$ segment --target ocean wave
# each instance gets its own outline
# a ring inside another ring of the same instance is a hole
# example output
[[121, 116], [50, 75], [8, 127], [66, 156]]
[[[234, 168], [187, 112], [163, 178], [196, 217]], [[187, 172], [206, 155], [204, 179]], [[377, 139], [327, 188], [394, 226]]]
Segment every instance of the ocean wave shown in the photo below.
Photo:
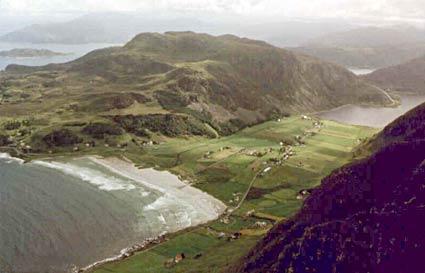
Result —
[[25, 161], [19, 158], [12, 157], [12, 156], [7, 153], [0, 153], [0, 160], [5, 160], [6, 163], [18, 162], [19, 164], [23, 164]]
[[96, 186], [101, 190], [110, 191], [124, 190], [129, 191], [137, 188], [132, 184], [127, 180], [122, 179], [115, 177], [107, 175], [100, 171], [94, 169], [77, 166], [73, 164], [69, 163], [54, 162], [40, 161], [35, 161], [32, 163], [45, 167], [58, 170], [68, 175], [78, 178], [82, 180], [90, 183]]
[[197, 209], [193, 206], [186, 203], [170, 194], [166, 194], [159, 197], [154, 202], [149, 204], [144, 207], [144, 211], [169, 212], [165, 214], [160, 214], [159, 218], [163, 224], [170, 224], [171, 219], [168, 219], [168, 216], [172, 215], [172, 225], [181, 228], [191, 227], [193, 220], [197, 221], [201, 221], [209, 217], [202, 217]]

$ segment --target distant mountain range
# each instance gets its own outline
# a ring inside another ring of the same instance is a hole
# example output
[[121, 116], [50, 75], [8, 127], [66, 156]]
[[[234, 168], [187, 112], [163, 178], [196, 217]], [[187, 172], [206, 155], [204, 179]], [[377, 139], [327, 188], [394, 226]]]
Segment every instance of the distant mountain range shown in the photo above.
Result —
[[7, 42], [81, 44], [86, 43], [124, 43], [139, 33], [146, 32], [185, 31], [189, 30], [217, 35], [230, 33], [241, 36], [264, 40], [278, 46], [296, 46], [313, 38], [333, 32], [343, 31], [353, 28], [348, 23], [331, 21], [313, 21], [309, 22], [299, 21], [279, 21], [267, 23], [249, 23], [245, 21], [243, 25], [236, 21], [227, 20], [217, 21], [212, 21], [205, 18], [201, 20], [191, 16], [172, 18], [131, 13], [102, 13], [98, 14], [90, 14], [62, 23], [50, 23], [33, 25], [11, 32], [0, 37], [0, 41]]
[[59, 23], [36, 24], [11, 32], [0, 37], [0, 41], [18, 43], [50, 43], [73, 44], [96, 43], [123, 43], [133, 37], [138, 33], [146, 31], [156, 31], [161, 32], [167, 30], [185, 30], [195, 26], [199, 29], [202, 29], [203, 23], [195, 19], [175, 19], [147, 17], [134, 14], [107, 13], [105, 14], [91, 14], [83, 16], [67, 22]]
[[383, 88], [388, 89], [395, 91], [402, 92], [425, 94], [425, 55], [421, 56], [423, 57], [417, 58], [402, 64], [389, 67], [378, 70], [364, 77], [366, 79], [379, 86]]
[[387, 27], [366, 27], [358, 28], [342, 32], [327, 34], [311, 40], [304, 45], [306, 46], [313, 47], [317, 46], [334, 47], [370, 48], [405, 45], [406, 44], [410, 44], [425, 43], [425, 30], [421, 30], [410, 26], [400, 25], [401, 26]]
[[313, 191], [298, 214], [273, 228], [263, 240], [230, 272], [235, 273], [289, 272], [294, 273], [322, 273], [337, 272], [352, 273], [365, 272], [420, 273], [425, 272], [425, 265], [421, 259], [425, 250], [425, 238], [422, 232], [425, 226], [425, 168], [423, 163], [425, 159], [425, 103], [389, 125], [368, 144], [370, 155], [364, 158], [335, 171], [322, 181], [322, 185]]
[[297, 48], [293, 49], [316, 57], [348, 67], [367, 68], [380, 68], [399, 64], [421, 56], [425, 54], [425, 30], [422, 30], [406, 26], [396, 26], [387, 28], [373, 27], [366, 27], [325, 35], [312, 40]]
[[[357, 77], [344, 68], [309, 57], [278, 48], [264, 42], [236, 37], [231, 35], [215, 36], [190, 32], [169, 32], [163, 35], [155, 33], [145, 33], [137, 36], [123, 47], [114, 47], [94, 51], [81, 58], [67, 64], [56, 64], [40, 67], [29, 67], [10, 64], [6, 69], [3, 91], [14, 85], [10, 82], [20, 83], [16, 90], [20, 90], [25, 86], [38, 86], [38, 91], [42, 96], [43, 104], [50, 105], [49, 100], [55, 99], [54, 108], [67, 109], [70, 104], [75, 104], [72, 109], [80, 113], [100, 114], [115, 109], [123, 110], [131, 107], [136, 102], [143, 104], [143, 113], [168, 113], [187, 115], [208, 124], [220, 134], [227, 134], [246, 126], [293, 113], [318, 111], [332, 108], [351, 103], [374, 105], [385, 105], [391, 103], [386, 95], [379, 89]], [[31, 104], [34, 93], [28, 90], [27, 104]], [[21, 102], [19, 106], [21, 113], [25, 108], [25, 102]], [[55, 96], [60, 94], [62, 102], [56, 101]], [[39, 104], [36, 111], [45, 111]], [[22, 81], [16, 81], [16, 77], [22, 77]], [[48, 112], [55, 111], [49, 106]], [[25, 83], [31, 77], [31, 82]]]

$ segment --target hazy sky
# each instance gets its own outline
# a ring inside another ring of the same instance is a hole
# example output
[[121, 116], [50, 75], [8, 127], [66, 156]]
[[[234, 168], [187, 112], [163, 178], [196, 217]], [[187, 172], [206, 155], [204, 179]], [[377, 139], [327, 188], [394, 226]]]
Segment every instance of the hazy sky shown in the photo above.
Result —
[[166, 14], [167, 12], [204, 13], [206, 12], [217, 15], [235, 14], [260, 18], [337, 18], [372, 20], [384, 20], [421, 22], [425, 21], [425, 0], [0, 0], [0, 16], [17, 16], [21, 15], [37, 17], [49, 15], [55, 17], [92, 12], [119, 11], [143, 11], [156, 10]]

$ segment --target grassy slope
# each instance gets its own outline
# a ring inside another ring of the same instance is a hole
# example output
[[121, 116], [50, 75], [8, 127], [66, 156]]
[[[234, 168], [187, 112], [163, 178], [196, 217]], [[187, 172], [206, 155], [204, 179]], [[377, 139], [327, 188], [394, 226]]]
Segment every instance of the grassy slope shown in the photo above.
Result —
[[[293, 117], [277, 122], [269, 122], [249, 128], [231, 136], [213, 140], [207, 140], [202, 138], [180, 139], [173, 139], [159, 146], [150, 148], [141, 154], [136, 151], [126, 153], [126, 156], [143, 165], [168, 169], [193, 181], [194, 185], [222, 200], [231, 208], [236, 205], [234, 193], [242, 193], [246, 191], [250, 182], [257, 172], [262, 170], [267, 166], [272, 166], [272, 171], [254, 181], [255, 191], [262, 190], [260, 195], [251, 195], [231, 217], [229, 225], [218, 221], [170, 237], [169, 241], [138, 254], [123, 262], [106, 265], [95, 272], [101, 273], [112, 272], [128, 273], [133, 272], [141, 273], [146, 272], [220, 272], [234, 261], [244, 255], [262, 236], [274, 222], [266, 219], [269, 224], [267, 229], [256, 229], [252, 227], [259, 217], [280, 219], [290, 217], [300, 208], [302, 201], [296, 199], [299, 190], [317, 186], [322, 178], [338, 167], [349, 161], [352, 148], [358, 144], [360, 139], [371, 136], [376, 130], [366, 128], [344, 125], [328, 121], [324, 121], [324, 127], [314, 135], [305, 139], [307, 145], [294, 147], [296, 154], [281, 166], [265, 165], [268, 159], [278, 156], [279, 142], [283, 139], [294, 138], [313, 128], [312, 122]], [[170, 270], [165, 267], [163, 263], [180, 252], [184, 252], [189, 257]], [[217, 231], [228, 233], [243, 231], [242, 239], [231, 242], [217, 238]], [[261, 151], [269, 150], [271, 147], [275, 150], [260, 158], [248, 156], [243, 149]], [[255, 208], [255, 216], [247, 217], [246, 212]], [[209, 159], [204, 157], [208, 151], [212, 152]], [[202, 257], [195, 260], [194, 256], [201, 253]], [[229, 147], [230, 149], [219, 151], [223, 147]]]

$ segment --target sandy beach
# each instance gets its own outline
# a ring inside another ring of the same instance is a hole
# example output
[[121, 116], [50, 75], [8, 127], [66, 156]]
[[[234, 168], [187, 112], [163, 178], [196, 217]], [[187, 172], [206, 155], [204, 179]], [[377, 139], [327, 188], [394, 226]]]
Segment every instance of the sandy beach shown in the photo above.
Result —
[[[152, 169], [139, 169], [130, 161], [117, 158], [116, 157], [106, 158], [95, 156], [86, 157], [95, 163], [103, 166], [115, 173], [132, 180], [154, 190], [159, 191], [165, 195], [159, 198], [152, 204], [144, 208], [147, 210], [165, 210], [174, 202], [182, 203], [192, 212], [182, 215], [187, 224], [178, 224], [174, 230], [168, 230], [170, 232], [176, 232], [185, 228], [202, 224], [217, 219], [226, 210], [226, 206], [222, 202], [207, 194], [183, 182], [176, 176], [166, 171], [159, 171]], [[103, 264], [124, 259], [143, 249], [147, 246], [153, 243], [159, 243], [163, 240], [160, 238], [168, 232], [163, 232], [157, 238], [149, 238], [143, 242], [122, 250], [119, 255], [101, 260], [79, 270], [79, 272], [89, 271]]]
[[132, 163], [128, 161], [114, 157], [106, 158], [92, 156], [88, 158], [98, 164], [103, 166], [116, 173], [122, 176], [142, 184], [147, 187], [161, 192], [165, 196], [160, 198], [150, 205], [147, 209], [160, 209], [165, 206], [169, 202], [174, 200], [184, 204], [196, 211], [199, 217], [191, 218], [191, 226], [201, 224], [216, 219], [225, 211], [226, 207], [221, 201], [196, 188], [189, 185], [182, 181], [176, 176], [166, 171], [158, 171], [151, 168], [147, 169], [139, 169]]

